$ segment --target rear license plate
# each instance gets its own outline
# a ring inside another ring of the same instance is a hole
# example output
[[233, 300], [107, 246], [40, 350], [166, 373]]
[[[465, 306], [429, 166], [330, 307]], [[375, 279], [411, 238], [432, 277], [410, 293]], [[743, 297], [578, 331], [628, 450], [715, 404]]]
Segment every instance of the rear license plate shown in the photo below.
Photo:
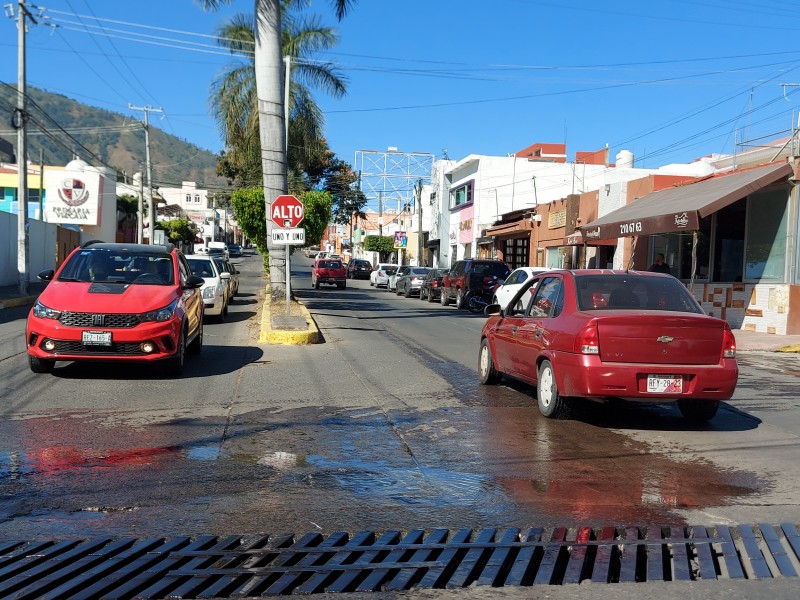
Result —
[[648, 375], [647, 380], [647, 393], [682, 393], [682, 377], [678, 376], [662, 375]]
[[112, 340], [112, 336], [111, 332], [95, 331], [82, 331], [82, 344], [88, 346], [111, 346]]

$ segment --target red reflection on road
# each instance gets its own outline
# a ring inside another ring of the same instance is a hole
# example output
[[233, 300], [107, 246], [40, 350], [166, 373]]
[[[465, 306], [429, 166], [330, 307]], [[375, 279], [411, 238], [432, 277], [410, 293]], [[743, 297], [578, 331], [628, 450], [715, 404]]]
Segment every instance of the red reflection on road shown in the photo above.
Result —
[[164, 457], [177, 453], [180, 448], [173, 446], [150, 448], [141, 448], [98, 450], [86, 449], [70, 446], [54, 446], [37, 450], [30, 451], [26, 453], [30, 465], [37, 472], [47, 475], [66, 469], [84, 468], [95, 469], [101, 469], [113, 466], [131, 467], [136, 466], [149, 466], [166, 458]]

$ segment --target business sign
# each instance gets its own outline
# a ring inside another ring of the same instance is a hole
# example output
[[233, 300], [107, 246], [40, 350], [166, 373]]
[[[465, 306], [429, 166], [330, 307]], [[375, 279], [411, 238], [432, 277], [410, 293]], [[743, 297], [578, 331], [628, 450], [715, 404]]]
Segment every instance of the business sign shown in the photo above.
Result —
[[406, 232], [394, 232], [394, 249], [403, 249], [407, 248], [407, 236]]
[[88, 225], [99, 225], [100, 174], [90, 171], [66, 169], [62, 171], [54, 171], [46, 174], [46, 221], [53, 223]]
[[281, 229], [273, 228], [271, 234], [273, 243], [278, 244], [301, 245], [305, 244], [305, 229], [301, 228], [295, 228]]

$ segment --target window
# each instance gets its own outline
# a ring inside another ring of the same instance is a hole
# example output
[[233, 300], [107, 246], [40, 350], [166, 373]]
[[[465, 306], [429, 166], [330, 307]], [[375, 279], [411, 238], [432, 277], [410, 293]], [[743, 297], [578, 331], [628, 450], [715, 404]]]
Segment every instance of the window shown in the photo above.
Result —
[[506, 240], [504, 246], [504, 261], [508, 264], [510, 268], [515, 269], [529, 264], [529, 252], [530, 240], [527, 238], [521, 238]]
[[451, 190], [450, 193], [451, 208], [455, 208], [473, 202], [473, 191], [474, 181], [471, 180]]
[[200, 199], [200, 195], [198, 194], [197, 193], [194, 197], [194, 201], [199, 204], [201, 200]]
[[712, 281], [719, 282], [731, 282], [742, 281], [744, 253], [744, 239], [746, 216], [746, 201], [742, 199], [722, 209], [715, 214], [716, 224]]
[[561, 311], [561, 307], [563, 304], [561, 300], [561, 279], [556, 277], [543, 278], [537, 289], [531, 302], [528, 307], [528, 316], [535, 318], [556, 317]]
[[758, 215], [758, 218], [749, 218], [746, 225], [744, 257], [744, 280], [751, 281], [783, 282], [785, 278], [786, 244], [786, 224], [787, 194], [786, 189], [777, 189], [751, 195], [747, 201], [749, 215]]
[[185, 199], [186, 203], [191, 203], [191, 194], [186, 194], [186, 195]]

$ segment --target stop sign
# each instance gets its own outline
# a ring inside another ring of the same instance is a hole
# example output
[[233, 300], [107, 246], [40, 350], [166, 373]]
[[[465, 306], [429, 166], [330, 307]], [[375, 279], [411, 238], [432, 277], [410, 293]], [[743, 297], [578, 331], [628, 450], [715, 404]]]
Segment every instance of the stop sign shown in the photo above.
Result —
[[299, 199], [292, 195], [279, 195], [272, 204], [270, 217], [273, 222], [280, 227], [285, 228], [295, 228], [301, 223], [304, 217], [304, 205]]

